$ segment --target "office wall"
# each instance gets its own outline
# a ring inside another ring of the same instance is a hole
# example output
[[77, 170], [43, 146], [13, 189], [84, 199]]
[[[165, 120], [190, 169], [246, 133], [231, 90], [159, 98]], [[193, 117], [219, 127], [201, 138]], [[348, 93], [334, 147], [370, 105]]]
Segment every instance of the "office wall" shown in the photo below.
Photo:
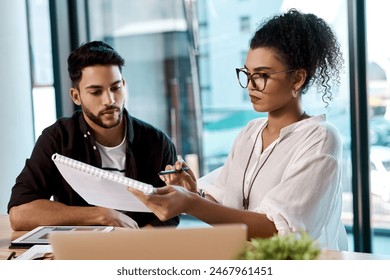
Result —
[[31, 92], [30, 64], [29, 57], [26, 6], [26, 0], [2, 0], [0, 3], [0, 51], [1, 55], [0, 66], [0, 129], [1, 133], [0, 142], [0, 214], [5, 214], [9, 198], [11, 189], [15, 181], [16, 176], [20, 173], [26, 159], [30, 154], [34, 143]]

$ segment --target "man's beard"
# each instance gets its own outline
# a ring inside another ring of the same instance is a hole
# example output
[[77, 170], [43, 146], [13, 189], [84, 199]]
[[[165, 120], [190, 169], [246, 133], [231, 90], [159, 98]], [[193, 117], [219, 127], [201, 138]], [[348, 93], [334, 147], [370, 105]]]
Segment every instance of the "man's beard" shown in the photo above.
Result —
[[[116, 106], [110, 105], [112, 106], [107, 106], [104, 110], [100, 111], [97, 116], [95, 115], [89, 110], [81, 104], [82, 109], [85, 114], [92, 122], [101, 127], [106, 129], [116, 127], [121, 122], [123, 115], [123, 106], [120, 108]], [[117, 121], [115, 123], [108, 125], [103, 122], [101, 118], [102, 115], [104, 115], [103, 111], [104, 112], [108, 110], [112, 110], [114, 109], [119, 110], [119, 113]]]

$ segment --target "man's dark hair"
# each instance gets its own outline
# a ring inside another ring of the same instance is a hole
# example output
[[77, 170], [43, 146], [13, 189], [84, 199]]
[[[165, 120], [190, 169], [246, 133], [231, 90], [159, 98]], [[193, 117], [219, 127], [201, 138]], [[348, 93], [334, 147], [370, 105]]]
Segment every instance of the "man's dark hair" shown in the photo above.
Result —
[[124, 66], [125, 62], [123, 58], [112, 47], [106, 43], [101, 41], [93, 41], [83, 44], [71, 53], [68, 58], [68, 72], [73, 86], [77, 88], [82, 76], [82, 71], [85, 67], [97, 65], [117, 65], [122, 72], [122, 66]]
[[275, 16], [263, 23], [253, 37], [250, 43], [250, 48], [255, 49], [261, 47], [265, 47], [273, 49], [278, 56], [286, 65], [290, 69], [305, 69], [307, 73], [307, 78], [302, 88], [302, 93], [305, 93], [310, 85], [314, 83], [318, 85], [318, 89], [323, 93], [322, 98], [325, 103], [332, 99], [331, 88], [328, 81], [333, 80], [339, 83], [339, 72], [343, 64], [343, 60], [341, 51], [335, 35], [327, 23], [322, 19], [313, 14], [305, 14], [291, 8], [287, 13]]

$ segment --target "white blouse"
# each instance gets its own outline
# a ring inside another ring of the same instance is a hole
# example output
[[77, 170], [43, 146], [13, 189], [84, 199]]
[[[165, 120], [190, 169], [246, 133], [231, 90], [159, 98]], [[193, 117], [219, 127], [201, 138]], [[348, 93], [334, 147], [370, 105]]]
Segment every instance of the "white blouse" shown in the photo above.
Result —
[[265, 214], [269, 220], [273, 221], [280, 236], [302, 230], [308, 232], [317, 241], [321, 248], [336, 249], [347, 249], [347, 239], [344, 227], [341, 221], [342, 202], [341, 173], [341, 144], [337, 130], [325, 122], [325, 114], [306, 119], [290, 125], [282, 129], [279, 137], [261, 153], [262, 141], [261, 132], [267, 123], [267, 119], [256, 119], [251, 121], [238, 135], [225, 164], [207, 175], [199, 179], [197, 187], [203, 189], [223, 205], [238, 209], [243, 209], [243, 192], [246, 199], [249, 193], [249, 206], [247, 210]]

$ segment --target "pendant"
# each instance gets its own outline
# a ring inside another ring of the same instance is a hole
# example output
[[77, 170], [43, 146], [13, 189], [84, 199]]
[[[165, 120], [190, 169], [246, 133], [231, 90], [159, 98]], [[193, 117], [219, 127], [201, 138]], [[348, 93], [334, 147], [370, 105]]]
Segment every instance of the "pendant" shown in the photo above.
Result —
[[244, 210], [248, 210], [249, 204], [249, 198], [243, 198], [243, 206]]

